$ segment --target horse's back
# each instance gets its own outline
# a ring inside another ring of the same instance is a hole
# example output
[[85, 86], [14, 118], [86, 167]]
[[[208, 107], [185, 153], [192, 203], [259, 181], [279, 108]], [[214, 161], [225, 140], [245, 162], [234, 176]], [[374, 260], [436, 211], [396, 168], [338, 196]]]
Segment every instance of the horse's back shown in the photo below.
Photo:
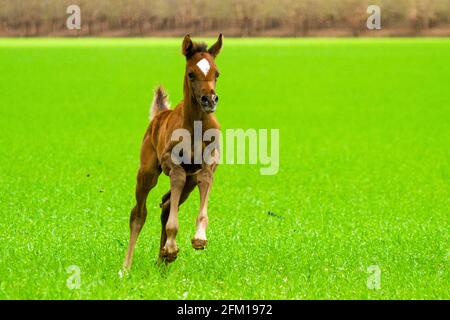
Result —
[[165, 150], [166, 146], [170, 141], [173, 131], [178, 128], [181, 128], [182, 124], [182, 117], [179, 110], [180, 104], [174, 109], [170, 109], [162, 111], [155, 116], [152, 120], [146, 133], [151, 136], [154, 148], [158, 155], [159, 159]]

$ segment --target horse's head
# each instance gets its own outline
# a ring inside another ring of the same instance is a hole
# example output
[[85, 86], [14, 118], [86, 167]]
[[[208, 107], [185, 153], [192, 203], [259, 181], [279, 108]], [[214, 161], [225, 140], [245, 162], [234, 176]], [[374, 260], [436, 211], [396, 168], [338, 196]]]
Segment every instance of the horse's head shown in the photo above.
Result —
[[189, 91], [191, 96], [190, 98], [200, 106], [203, 112], [210, 113], [215, 111], [219, 98], [215, 91], [216, 83], [219, 73], [219, 72], [215, 63], [215, 59], [221, 50], [223, 37], [221, 33], [215, 44], [208, 49], [206, 44], [202, 43], [193, 43], [189, 35], [186, 35], [183, 41], [182, 48], [182, 54], [187, 58], [185, 77], [185, 85]]

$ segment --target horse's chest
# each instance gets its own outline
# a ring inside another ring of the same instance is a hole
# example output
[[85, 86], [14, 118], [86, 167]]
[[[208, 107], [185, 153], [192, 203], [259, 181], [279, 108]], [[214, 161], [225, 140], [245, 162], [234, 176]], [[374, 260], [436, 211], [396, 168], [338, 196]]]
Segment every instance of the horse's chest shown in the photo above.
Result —
[[[192, 175], [198, 172], [202, 167], [203, 162], [203, 158], [204, 144], [200, 144], [195, 147], [193, 146], [188, 150], [182, 150], [180, 155], [184, 158], [181, 164], [187, 175]], [[189, 152], [185, 155], [184, 156], [184, 151], [185, 151]]]
[[170, 155], [170, 159], [164, 160], [161, 163], [162, 170], [167, 174], [169, 174], [171, 166], [167, 164], [170, 162], [173, 164], [180, 165], [185, 171], [188, 176], [196, 174], [202, 167], [204, 163], [203, 158], [203, 153], [204, 149], [203, 146], [197, 150], [193, 148], [185, 148], [177, 149], [175, 148], [171, 150]]
[[202, 167], [202, 164], [198, 164], [193, 163], [189, 164], [181, 164], [181, 165], [185, 171], [187, 176], [191, 175], [195, 175]]

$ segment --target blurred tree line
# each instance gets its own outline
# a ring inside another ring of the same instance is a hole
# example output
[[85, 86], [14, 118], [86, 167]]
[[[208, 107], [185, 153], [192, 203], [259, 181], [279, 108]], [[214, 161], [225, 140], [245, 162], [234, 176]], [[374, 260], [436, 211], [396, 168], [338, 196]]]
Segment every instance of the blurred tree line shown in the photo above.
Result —
[[[375, 31], [382, 35], [419, 35], [428, 34], [434, 30], [443, 30], [442, 35], [450, 35], [450, 0], [264, 0], [0, 0], [0, 36], [64, 36], [68, 35], [85, 36], [150, 36], [181, 35], [187, 32], [197, 35], [214, 35], [220, 31], [229, 36], [328, 36], [351, 35], [356, 36], [370, 33], [366, 27], [366, 20], [369, 15], [366, 11], [369, 4], [375, 4], [381, 6], [382, 30]], [[70, 4], [77, 4], [81, 9], [81, 30], [67, 30], [66, 25], [67, 15], [66, 10]]]

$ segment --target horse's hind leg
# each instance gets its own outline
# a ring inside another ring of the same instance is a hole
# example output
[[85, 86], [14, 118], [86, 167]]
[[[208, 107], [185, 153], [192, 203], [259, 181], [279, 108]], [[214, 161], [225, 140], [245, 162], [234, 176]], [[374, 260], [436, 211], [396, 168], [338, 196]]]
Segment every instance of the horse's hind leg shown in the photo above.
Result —
[[170, 191], [168, 191], [162, 198], [160, 206], [161, 208], [161, 217], [160, 215], [161, 223], [161, 228], [160, 247], [160, 258], [162, 258], [163, 248], [167, 239], [166, 229], [166, 226], [170, 211]]
[[151, 148], [143, 148], [143, 151], [141, 155], [141, 166], [138, 172], [136, 188], [136, 206], [132, 209], [130, 217], [130, 240], [124, 264], [124, 269], [128, 271], [131, 267], [133, 255], [137, 239], [146, 219], [147, 214], [146, 203], [147, 197], [149, 192], [157, 183], [158, 178], [161, 172], [157, 165], [157, 160], [156, 155]]

